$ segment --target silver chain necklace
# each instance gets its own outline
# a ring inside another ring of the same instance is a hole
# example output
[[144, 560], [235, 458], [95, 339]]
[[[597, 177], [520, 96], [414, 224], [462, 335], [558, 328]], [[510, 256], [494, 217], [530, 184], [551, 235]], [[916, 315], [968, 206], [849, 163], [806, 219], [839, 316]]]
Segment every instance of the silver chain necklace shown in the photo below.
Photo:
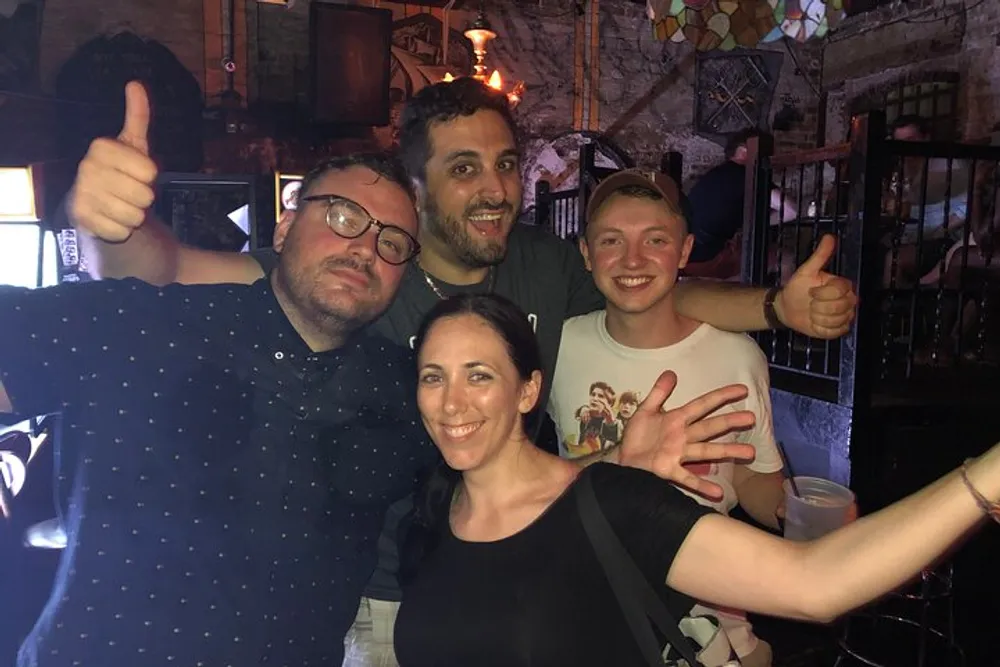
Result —
[[[427, 271], [423, 268], [418, 259], [417, 265], [421, 272], [427, 285], [440, 300], [444, 300], [448, 298], [442, 291]], [[488, 289], [487, 294], [492, 294], [494, 290], [495, 284], [496, 271], [494, 266], [490, 266], [488, 272]]]

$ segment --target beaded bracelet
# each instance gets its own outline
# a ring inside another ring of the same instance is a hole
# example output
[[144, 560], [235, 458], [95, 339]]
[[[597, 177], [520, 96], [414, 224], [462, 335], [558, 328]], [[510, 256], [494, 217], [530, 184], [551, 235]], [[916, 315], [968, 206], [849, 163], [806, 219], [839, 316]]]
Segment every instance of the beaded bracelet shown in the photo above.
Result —
[[960, 471], [960, 476], [965, 486], [974, 499], [977, 505], [987, 516], [1000, 524], [1000, 502], [993, 502], [984, 497], [973, 485], [969, 479], [967, 472], [969, 463], [973, 459], [967, 459], [963, 464]]

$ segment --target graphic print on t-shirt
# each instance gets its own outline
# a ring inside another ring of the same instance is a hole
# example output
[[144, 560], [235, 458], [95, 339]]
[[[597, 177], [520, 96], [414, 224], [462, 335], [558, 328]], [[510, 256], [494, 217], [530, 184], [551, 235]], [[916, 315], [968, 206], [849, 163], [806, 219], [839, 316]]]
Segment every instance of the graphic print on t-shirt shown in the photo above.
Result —
[[[621, 443], [624, 432], [629, 420], [635, 413], [643, 398], [642, 392], [636, 389], [626, 389], [619, 392], [608, 382], [597, 380], [589, 385], [586, 400], [575, 410], [574, 417], [578, 426], [576, 432], [570, 431], [566, 433], [562, 444], [568, 458], [577, 458], [587, 456], [605, 450]], [[701, 475], [712, 474], [712, 464], [704, 463], [695, 463], [684, 466], [695, 473]]]
[[619, 397], [612, 386], [602, 381], [595, 381], [589, 387], [587, 401], [577, 409], [574, 415], [579, 427], [576, 433], [569, 432], [563, 444], [570, 457], [574, 458], [591, 454], [607, 449], [620, 443], [625, 426], [639, 404], [635, 392], [623, 392]]
[[[568, 458], [579, 458], [603, 451], [621, 442], [627, 425], [662, 372], [669, 369], [677, 374], [677, 384], [664, 405], [666, 410], [680, 407], [706, 393], [725, 385], [739, 383], [747, 386], [749, 393], [746, 400], [720, 407], [719, 414], [744, 409], [754, 412], [757, 419], [754, 428], [736, 433], [731, 439], [752, 444], [757, 448], [756, 459], [747, 466], [754, 472], [767, 473], [781, 470], [781, 460], [774, 443], [768, 386], [767, 361], [755, 342], [747, 336], [721, 331], [704, 324], [679, 342], [663, 348], [649, 349], [628, 348], [615, 341], [607, 332], [604, 310], [565, 321], [550, 398], [547, 408], [555, 424], [561, 454]], [[727, 513], [737, 501], [732, 483], [733, 461], [719, 463], [699, 463], [686, 466], [690, 471], [724, 486], [725, 498], [714, 506]]]

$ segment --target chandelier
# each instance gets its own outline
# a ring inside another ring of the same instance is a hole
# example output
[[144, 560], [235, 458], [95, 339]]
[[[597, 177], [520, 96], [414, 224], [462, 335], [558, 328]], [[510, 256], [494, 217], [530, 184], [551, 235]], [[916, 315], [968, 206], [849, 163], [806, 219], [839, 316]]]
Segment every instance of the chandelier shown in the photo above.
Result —
[[[498, 36], [492, 29], [482, 9], [480, 9], [476, 19], [464, 33], [464, 36], [472, 42], [475, 59], [472, 77], [482, 82], [497, 91], [504, 92], [504, 83], [498, 70], [494, 69], [491, 75], [486, 75], [487, 67], [484, 62], [487, 51], [487, 44]], [[517, 81], [511, 89], [505, 93], [512, 110], [520, 103], [524, 92], [524, 81]], [[449, 82], [455, 78], [450, 72], [444, 75], [443, 82]]]

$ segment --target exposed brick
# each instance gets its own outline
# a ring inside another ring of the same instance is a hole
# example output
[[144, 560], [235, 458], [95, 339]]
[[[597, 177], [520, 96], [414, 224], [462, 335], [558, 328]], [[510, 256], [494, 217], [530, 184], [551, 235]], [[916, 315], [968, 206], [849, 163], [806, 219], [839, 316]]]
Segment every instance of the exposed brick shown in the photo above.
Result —
[[[601, 48], [601, 129], [606, 130], [665, 75], [687, 59], [692, 49], [691, 45], [657, 42], [653, 37], [651, 27], [643, 11], [630, 2], [601, 0], [601, 31], [603, 43], [611, 46], [616, 40], [622, 45], [617, 49]], [[674, 82], [629, 123], [615, 139], [642, 165], [657, 166], [663, 152], [674, 150], [684, 153], [684, 178], [688, 182], [722, 159], [722, 146], [694, 134], [695, 71], [692, 63], [676, 73]], [[783, 99], [787, 97], [806, 118], [794, 128], [797, 133], [790, 146], [811, 147], [815, 139], [817, 100], [807, 81], [818, 87], [822, 48], [814, 45], [796, 45], [792, 47], [805, 72], [797, 73], [797, 67], [780, 44], [766, 47], [783, 53], [784, 58], [771, 109], [772, 115], [781, 108]]]
[[[786, 98], [803, 114], [802, 122], [775, 137], [780, 151], [814, 146], [819, 103], [810, 85], [828, 90], [826, 141], [843, 140], [851, 101], [916, 72], [958, 71], [962, 77], [959, 110], [963, 134], [973, 139], [985, 135], [1000, 117], [1000, 56], [996, 41], [1000, 28], [1000, 2], [971, 3], [966, 14], [955, 1], [908, 0], [845, 21], [827, 43], [791, 44], [798, 66], [780, 45], [769, 46], [785, 55], [771, 111], [777, 112]], [[47, 0], [42, 31], [40, 74], [43, 87], [50, 91], [58, 69], [81, 43], [122, 26], [167, 45], [202, 84], [220, 80], [219, 63], [205, 62], [204, 0], [178, 0], [168, 3], [142, 3], [125, 0]], [[554, 136], [573, 129], [573, 41], [575, 16], [572, 11], [545, 15], [533, 4], [503, 4], [490, 11], [499, 38], [491, 47], [489, 61], [506, 75], [526, 80], [528, 91], [518, 115], [529, 136]], [[606, 129], [689, 54], [691, 46], [656, 42], [641, 5], [627, 0], [600, 0], [600, 128]], [[251, 99], [305, 105], [308, 86], [308, 0], [301, 0], [291, 9], [247, 2], [248, 84]], [[694, 71], [690, 66], [681, 71], [674, 82], [623, 128], [615, 140], [642, 164], [655, 165], [664, 151], [677, 149], [685, 154], [685, 178], [690, 178], [721, 159], [721, 147], [693, 133]], [[20, 130], [10, 136], [37, 138], [5, 146], [2, 154], [44, 154], [45, 133], [36, 127], [52, 114], [10, 99], [0, 105], [0, 120], [24, 116]], [[416, 6], [381, 2], [402, 17], [426, 10]], [[469, 11], [452, 11], [452, 28], [460, 30], [469, 16]]]

